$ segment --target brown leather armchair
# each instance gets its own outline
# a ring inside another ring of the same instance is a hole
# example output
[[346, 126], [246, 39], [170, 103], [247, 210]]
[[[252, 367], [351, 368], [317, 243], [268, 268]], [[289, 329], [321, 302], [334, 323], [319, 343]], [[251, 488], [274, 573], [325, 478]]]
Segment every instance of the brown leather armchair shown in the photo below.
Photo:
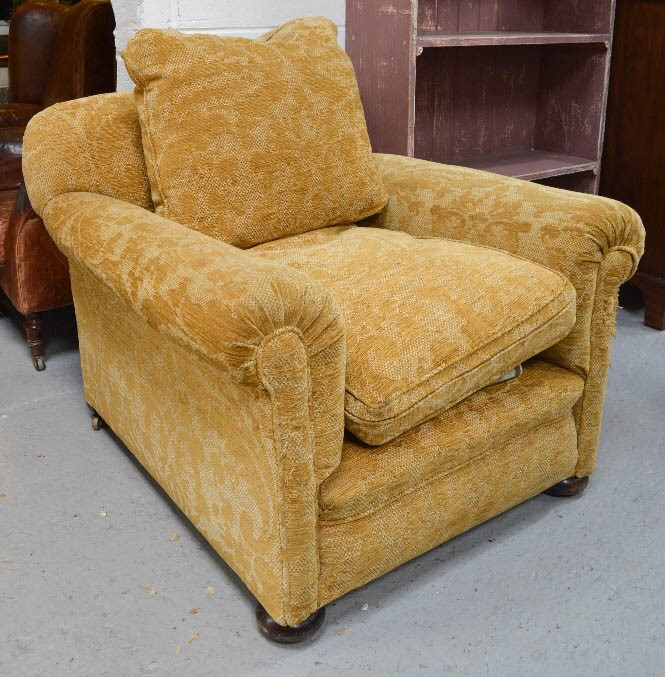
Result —
[[35, 367], [39, 371], [44, 369], [43, 311], [71, 304], [72, 300], [67, 262], [50, 239], [41, 220], [34, 212], [22, 186], [21, 160], [23, 130], [33, 115], [54, 103], [116, 90], [116, 67], [114, 35], [115, 22], [110, 0], [84, 0], [73, 6], [35, 0], [22, 4], [15, 12], [10, 25], [9, 58], [10, 103], [0, 107], [0, 287], [4, 295], [25, 319], [24, 324]]

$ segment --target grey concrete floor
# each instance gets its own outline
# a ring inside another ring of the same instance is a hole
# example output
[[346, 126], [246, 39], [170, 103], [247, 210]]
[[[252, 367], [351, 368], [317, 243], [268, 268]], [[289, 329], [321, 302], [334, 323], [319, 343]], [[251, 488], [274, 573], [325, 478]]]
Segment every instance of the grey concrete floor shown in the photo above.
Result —
[[58, 314], [64, 329], [51, 340], [45, 373], [34, 372], [17, 323], [7, 318], [0, 319], [0, 559], [0, 676], [45, 675], [177, 675], [539, 675], [665, 675], [665, 334], [642, 326], [640, 314], [620, 311], [598, 468], [586, 493], [577, 499], [538, 497], [432, 551], [329, 606], [325, 629], [314, 642], [294, 647], [273, 646], [257, 634], [253, 618], [254, 601], [232, 573], [108, 431], [93, 433], [83, 397], [73, 321], [67, 313]]

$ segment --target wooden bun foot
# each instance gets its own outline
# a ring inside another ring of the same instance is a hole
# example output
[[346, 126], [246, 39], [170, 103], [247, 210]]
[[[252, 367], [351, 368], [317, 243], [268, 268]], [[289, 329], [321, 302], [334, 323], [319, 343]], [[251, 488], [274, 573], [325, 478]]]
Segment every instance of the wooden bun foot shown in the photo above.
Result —
[[257, 603], [256, 612], [256, 619], [259, 630], [265, 637], [275, 642], [288, 644], [301, 642], [312, 637], [319, 629], [322, 625], [325, 617], [325, 607], [323, 607], [296, 626], [283, 626], [276, 623], [259, 602]]
[[565, 479], [547, 490], [544, 493], [551, 496], [560, 497], [571, 497], [582, 493], [587, 486], [589, 481], [589, 476], [577, 477], [573, 476]]

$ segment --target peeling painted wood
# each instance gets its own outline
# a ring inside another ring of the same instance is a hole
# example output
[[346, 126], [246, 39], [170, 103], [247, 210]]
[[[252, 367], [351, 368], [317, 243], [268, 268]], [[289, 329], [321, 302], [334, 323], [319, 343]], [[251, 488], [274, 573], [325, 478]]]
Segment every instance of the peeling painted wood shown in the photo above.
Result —
[[[532, 180], [547, 180], [585, 190], [596, 191], [603, 127], [614, 0], [373, 0], [350, 0], [347, 22], [347, 49], [356, 65], [373, 145], [376, 151], [402, 153], [436, 161], [471, 165]], [[577, 175], [566, 182], [561, 176]]]

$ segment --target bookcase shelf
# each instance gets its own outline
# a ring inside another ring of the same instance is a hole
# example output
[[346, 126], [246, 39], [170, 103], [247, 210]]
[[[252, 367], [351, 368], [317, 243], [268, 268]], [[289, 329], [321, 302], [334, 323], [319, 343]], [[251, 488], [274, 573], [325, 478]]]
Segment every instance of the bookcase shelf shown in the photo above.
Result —
[[597, 172], [599, 162], [586, 158], [534, 149], [532, 150], [493, 156], [487, 156], [460, 162], [462, 165], [507, 176], [529, 180], [545, 179], [551, 177], [588, 171]]
[[355, 66], [374, 150], [477, 168], [519, 178], [589, 192], [597, 192], [613, 18], [613, 0], [493, 0], [490, 4], [485, 0], [347, 0], [347, 50]]
[[454, 46], [486, 46], [519, 45], [572, 44], [602, 44], [609, 48], [610, 35], [605, 33], [549, 32], [507, 31], [492, 31], [469, 33], [450, 33], [435, 31], [422, 31], [417, 34], [417, 48], [445, 47]]

